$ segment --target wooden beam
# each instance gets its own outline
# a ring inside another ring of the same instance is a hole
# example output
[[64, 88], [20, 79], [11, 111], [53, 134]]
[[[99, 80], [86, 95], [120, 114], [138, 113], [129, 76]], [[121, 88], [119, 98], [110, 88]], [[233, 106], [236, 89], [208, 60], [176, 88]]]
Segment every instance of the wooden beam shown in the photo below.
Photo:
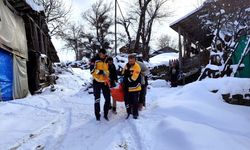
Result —
[[[39, 25], [35, 22], [31, 16], [27, 15], [26, 16], [27, 20], [28, 19], [31, 26], [30, 27], [33, 32], [31, 32], [31, 35], [33, 46], [35, 50], [35, 51], [40, 52], [44, 54], [46, 54], [48, 50], [48, 46], [44, 45], [47, 43], [45, 39], [49, 40], [50, 39], [48, 34], [45, 34], [45, 33]], [[37, 22], [40, 23], [40, 21]], [[40, 20], [40, 17], [39, 18]]]
[[24, 2], [14, 2], [14, 7], [17, 8], [22, 8], [23, 10], [24, 7], [27, 8], [27, 4]]
[[182, 28], [178, 27], [179, 41], [179, 67], [181, 71], [183, 66], [182, 59], [182, 55], [183, 57], [182, 52], [182, 42], [181, 33], [181, 29]]
[[34, 47], [36, 52], [40, 52], [39, 43], [38, 33], [38, 29], [36, 25], [34, 23], [33, 25], [33, 30], [34, 28], [33, 32], [34, 31], [32, 35], [32, 39], [34, 39], [34, 45], [35, 43]]
[[34, 20], [30, 15], [26, 14], [26, 16], [38, 29], [42, 31], [41, 32], [45, 35], [48, 36], [48, 34], [45, 34], [45, 33], [42, 29]]
[[43, 36], [44, 36], [41, 30], [40, 31], [40, 35], [39, 33], [40, 37], [40, 42], [39, 40], [40, 43], [41, 53], [46, 54], [44, 44], [44, 40]]
[[6, 0], [3, 1], [6, 6], [15, 14], [19, 16], [20, 16], [20, 14], [10, 3]]
[[48, 52], [48, 40], [46, 36], [44, 36], [44, 41], [45, 53], [47, 56]]
[[188, 44], [187, 38], [188, 38], [186, 33], [183, 33], [183, 57], [185, 58], [187, 56], [188, 50], [187, 44]]
[[20, 52], [20, 51], [15, 50], [5, 45], [0, 43], [0, 48], [1, 48], [6, 51], [10, 53], [12, 53], [12, 54], [27, 60], [28, 58], [21, 53]]
[[33, 52], [37, 51], [35, 49], [35, 39], [33, 37], [34, 30], [33, 26], [33, 22], [32, 21], [28, 19], [28, 22], [26, 22], [26, 26], [27, 26], [26, 32], [27, 40], [30, 42], [31, 46], [29, 44], [28, 47], [29, 51], [35, 51]]

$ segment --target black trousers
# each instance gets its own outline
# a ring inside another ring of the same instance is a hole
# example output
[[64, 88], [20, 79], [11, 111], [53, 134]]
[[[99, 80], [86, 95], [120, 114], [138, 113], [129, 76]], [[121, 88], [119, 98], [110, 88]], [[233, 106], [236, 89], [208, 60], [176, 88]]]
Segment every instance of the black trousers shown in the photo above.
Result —
[[94, 80], [93, 83], [94, 96], [95, 102], [94, 106], [95, 114], [95, 115], [97, 119], [100, 118], [100, 104], [101, 90], [105, 99], [104, 110], [104, 116], [107, 116], [108, 114], [108, 113], [110, 106], [110, 90], [107, 84], [106, 86], [104, 83], [98, 82]]
[[[126, 92], [125, 95], [125, 106], [128, 114], [132, 114], [133, 113], [133, 116], [137, 116], [139, 115], [138, 110], [139, 94], [141, 92]], [[132, 111], [132, 110], [133, 108], [133, 112], [130, 111]]]
[[139, 97], [139, 103], [143, 104], [143, 106], [147, 105], [145, 104], [146, 98], [147, 89], [147, 85], [141, 85], [141, 91]]

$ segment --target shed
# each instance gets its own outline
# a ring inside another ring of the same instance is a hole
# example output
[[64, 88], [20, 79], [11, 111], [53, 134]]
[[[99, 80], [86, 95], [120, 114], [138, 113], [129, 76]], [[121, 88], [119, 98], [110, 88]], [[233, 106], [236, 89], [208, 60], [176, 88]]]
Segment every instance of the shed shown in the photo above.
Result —
[[3, 0], [0, 0], [0, 61], [0, 101], [4, 101], [21, 98], [25, 97], [29, 91], [28, 86], [27, 69], [26, 62], [28, 59], [28, 52], [26, 34], [24, 22], [22, 18], [11, 11], [5, 4]]
[[[48, 26], [45, 20], [45, 15], [43, 9], [44, 8], [33, 1], [35, 0], [5, 0], [7, 5], [14, 13], [19, 15], [23, 18], [25, 26], [27, 40], [28, 54], [27, 68], [28, 76], [29, 89], [32, 95], [41, 88], [45, 86], [49, 85], [48, 76], [53, 72], [52, 63], [60, 61], [54, 46], [51, 41], [51, 36], [50, 38]], [[40, 60], [42, 55], [48, 56], [47, 58], [46, 69], [48, 70], [44, 71], [49, 73], [44, 75], [41, 70], [40, 64], [41, 64]], [[47, 79], [45, 80], [39, 80], [41, 79]]]

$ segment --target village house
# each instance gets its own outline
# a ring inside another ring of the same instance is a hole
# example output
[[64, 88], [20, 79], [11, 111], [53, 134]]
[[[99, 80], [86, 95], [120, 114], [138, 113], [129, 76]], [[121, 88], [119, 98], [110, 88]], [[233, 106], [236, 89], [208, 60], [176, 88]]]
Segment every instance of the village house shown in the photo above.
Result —
[[142, 53], [143, 47], [142, 43], [139, 44], [139, 49], [137, 50], [134, 49], [136, 41], [134, 40], [132, 41], [130, 42], [132, 43], [129, 43], [119, 49], [120, 52], [123, 53], [136, 53], [141, 54]]
[[43, 86], [48, 85], [49, 80], [49, 74], [53, 73], [52, 63], [59, 62], [59, 58], [51, 40], [48, 27], [45, 21], [45, 16], [42, 7], [36, 4], [32, 1], [24, 0], [0, 0], [0, 56], [1, 60], [0, 67], [1, 68], [0, 75], [0, 100], [6, 101], [7, 100], [22, 98], [26, 96], [29, 92], [33, 94]]
[[178, 53], [178, 51], [172, 48], [167, 46], [168, 47], [165, 47], [161, 49], [154, 51], [151, 55], [150, 53], [150, 57], [153, 57], [160, 54], [169, 53]]

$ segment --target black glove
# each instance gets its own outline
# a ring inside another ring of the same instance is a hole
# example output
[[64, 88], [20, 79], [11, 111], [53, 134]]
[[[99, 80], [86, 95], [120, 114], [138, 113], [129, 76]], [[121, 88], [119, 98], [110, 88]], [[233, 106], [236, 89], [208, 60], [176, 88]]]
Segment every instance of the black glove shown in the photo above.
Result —
[[126, 77], [130, 76], [130, 71], [129, 70], [125, 70], [124, 72], [124, 76], [128, 76]]
[[104, 71], [103, 70], [99, 70], [98, 74], [100, 75], [104, 75]]

